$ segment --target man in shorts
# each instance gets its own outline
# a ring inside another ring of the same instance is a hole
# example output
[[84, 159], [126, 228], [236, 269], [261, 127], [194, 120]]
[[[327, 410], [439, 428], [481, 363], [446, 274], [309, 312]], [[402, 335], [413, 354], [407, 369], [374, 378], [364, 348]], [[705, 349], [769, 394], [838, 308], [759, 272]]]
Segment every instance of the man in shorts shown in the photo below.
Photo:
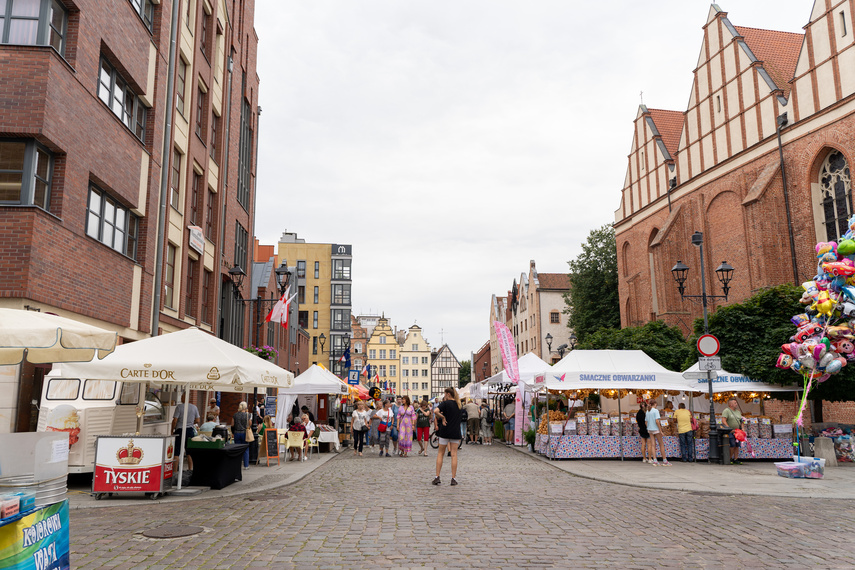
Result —
[[725, 426], [731, 430], [729, 434], [730, 458], [731, 465], [739, 465], [743, 463], [738, 459], [739, 455], [740, 442], [736, 438], [732, 430], [740, 429], [742, 424], [742, 414], [738, 407], [738, 403], [737, 398], [733, 397], [728, 400], [728, 407], [723, 411], [722, 416]]
[[479, 436], [481, 424], [481, 411], [478, 405], [471, 400], [471, 399], [463, 406], [467, 413], [467, 430], [469, 437], [469, 441], [466, 443], [473, 444], [477, 443]]

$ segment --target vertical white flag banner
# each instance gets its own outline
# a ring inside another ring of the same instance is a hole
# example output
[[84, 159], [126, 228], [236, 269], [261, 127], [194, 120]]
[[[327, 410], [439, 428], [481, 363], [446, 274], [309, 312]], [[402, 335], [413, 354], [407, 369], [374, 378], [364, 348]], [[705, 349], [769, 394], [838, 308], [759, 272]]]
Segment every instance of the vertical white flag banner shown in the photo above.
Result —
[[518, 385], [515, 401], [515, 405], [514, 422], [515, 426], [514, 433], [514, 444], [518, 446], [522, 446], [522, 432], [526, 423], [523, 411], [523, 403], [522, 399], [523, 393], [522, 387], [519, 386], [519, 374], [518, 359], [515, 345], [511, 334], [508, 328], [505, 324], [498, 321], [494, 321], [494, 328], [496, 332], [505, 371], [511, 382]]

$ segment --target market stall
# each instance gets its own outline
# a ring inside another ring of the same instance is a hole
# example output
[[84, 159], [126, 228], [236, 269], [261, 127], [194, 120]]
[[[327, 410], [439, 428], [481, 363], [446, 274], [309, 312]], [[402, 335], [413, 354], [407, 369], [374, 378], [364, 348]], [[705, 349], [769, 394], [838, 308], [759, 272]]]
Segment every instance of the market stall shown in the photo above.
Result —
[[[341, 396], [349, 393], [349, 386], [326, 369], [317, 365], [312, 365], [306, 371], [295, 378], [292, 386], [278, 390], [277, 411], [274, 426], [283, 433], [288, 429], [288, 417], [298, 397], [318, 397], [318, 406], [339, 406]], [[339, 439], [337, 435], [330, 436], [329, 432], [322, 429], [318, 442], [332, 443], [337, 450], [339, 446]], [[335, 417], [331, 410], [328, 417]], [[324, 398], [331, 394], [334, 398]]]
[[[148, 383], [156, 385], [173, 385], [184, 388], [184, 417], [188, 416], [189, 390], [243, 392], [251, 393], [253, 388], [287, 388], [293, 384], [293, 374], [238, 347], [196, 328], [192, 328], [119, 346], [114, 352], [102, 360], [83, 363], [63, 364], [63, 375], [72, 378]], [[127, 481], [135, 481], [141, 468], [135, 464], [126, 464], [121, 469]], [[180, 446], [179, 455], [178, 490], [182, 488], [182, 481], [185, 446]], [[112, 492], [140, 492], [135, 484], [121, 485], [116, 484]], [[95, 467], [108, 464], [108, 459], [95, 455]], [[182, 426], [181, 441], [186, 441], [186, 426]]]
[[[696, 459], [707, 459], [709, 452], [709, 417], [698, 410], [709, 409], [709, 400], [693, 395], [693, 391], [705, 391], [707, 387], [685, 379], [681, 373], [669, 371], [641, 351], [593, 351], [575, 350], [553, 367], [550, 373], [536, 379], [531, 389], [564, 398], [582, 399], [593, 393], [599, 394], [602, 403], [600, 412], [580, 411], [564, 414], [553, 412], [541, 418], [535, 442], [535, 450], [555, 459], [641, 457], [641, 443], [634, 414], [640, 401], [648, 398], [680, 400], [701, 420], [696, 440]], [[746, 422], [748, 442], [756, 458], [788, 458], [792, 453], [792, 429], [782, 430], [774, 425], [771, 419], [752, 416]], [[767, 392], [793, 389], [737, 379], [732, 375], [722, 372], [728, 380], [713, 384], [724, 403], [737, 385], [752, 391], [744, 392], [752, 403]], [[679, 443], [672, 412], [662, 409], [663, 436], [669, 456], [679, 456]]]

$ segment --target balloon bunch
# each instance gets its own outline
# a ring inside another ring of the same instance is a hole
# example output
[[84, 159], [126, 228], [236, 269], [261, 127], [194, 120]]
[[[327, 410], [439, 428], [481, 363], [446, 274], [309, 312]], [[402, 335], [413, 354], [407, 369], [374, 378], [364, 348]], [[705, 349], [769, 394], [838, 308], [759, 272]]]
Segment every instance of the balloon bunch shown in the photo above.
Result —
[[849, 229], [840, 242], [821, 242], [816, 245], [817, 273], [813, 279], [802, 284], [804, 292], [800, 301], [806, 307], [805, 312], [792, 317], [791, 322], [797, 327], [797, 331], [781, 349], [776, 366], [783, 369], [791, 369], [803, 375], [805, 384], [800, 409], [795, 421], [799, 426], [803, 425], [802, 416], [811, 386], [825, 381], [855, 359], [855, 265], [855, 215], [849, 221]]

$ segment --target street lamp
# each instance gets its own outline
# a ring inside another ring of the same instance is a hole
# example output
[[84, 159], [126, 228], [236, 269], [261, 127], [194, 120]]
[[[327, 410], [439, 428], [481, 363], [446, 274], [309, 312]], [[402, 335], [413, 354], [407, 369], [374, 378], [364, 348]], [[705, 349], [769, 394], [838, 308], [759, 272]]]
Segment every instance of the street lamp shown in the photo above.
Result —
[[578, 342], [578, 339], [574, 332], [569, 335], [569, 346], [571, 350], [574, 350]]
[[551, 352], [551, 344], [552, 346], [553, 336], [549, 333], [548, 332], [545, 338], [550, 354]]
[[274, 270], [275, 276], [276, 276], [277, 284], [279, 285], [280, 293], [284, 295], [288, 282], [290, 274], [289, 275], [289, 270], [287, 265], [287, 261], [283, 260], [280, 266]]
[[570, 346], [566, 343], [557, 347], [557, 350], [561, 359], [563, 359], [564, 354]]
[[320, 345], [320, 353], [323, 354], [324, 350], [325, 340], [326, 342], [326, 337], [324, 333], [321, 333], [319, 337], [318, 337]]
[[[690, 268], [679, 260], [671, 270], [682, 299], [701, 299], [703, 310], [704, 330], [705, 334], [709, 334], [707, 305], [708, 307], [708, 299], [722, 298], [727, 300], [730, 289], [729, 284], [732, 279], [734, 268], [725, 261], [715, 270], [716, 275], [722, 286], [723, 295], [708, 295], [706, 291], [705, 278], [705, 265], [702, 232], [696, 231], [691, 238], [691, 243], [700, 249], [701, 281], [702, 291], [701, 295], [685, 295], [685, 282]], [[710, 404], [709, 461], [713, 462], [720, 459], [718, 445], [718, 432], [715, 417], [712, 376], [707, 370], [708, 387]]]

